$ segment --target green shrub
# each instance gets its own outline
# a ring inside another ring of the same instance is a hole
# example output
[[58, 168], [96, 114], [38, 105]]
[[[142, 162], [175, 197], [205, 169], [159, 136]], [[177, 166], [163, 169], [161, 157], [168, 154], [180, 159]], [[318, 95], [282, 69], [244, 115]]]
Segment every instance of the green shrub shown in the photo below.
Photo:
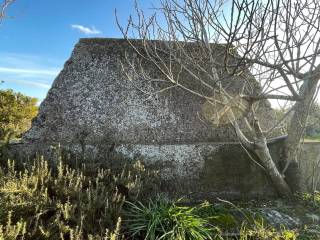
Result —
[[279, 231], [272, 227], [268, 225], [264, 224], [264, 222], [259, 220], [258, 220], [253, 223], [255, 224], [250, 224], [250, 226], [247, 225], [247, 223], [243, 223], [243, 224], [240, 231], [240, 239], [238, 240], [296, 240], [298, 236], [298, 235], [295, 231], [286, 229], [285, 227], [282, 227], [280, 231]]
[[18, 137], [30, 127], [32, 118], [34, 118], [38, 112], [37, 101], [38, 99], [26, 96], [21, 93], [14, 92], [13, 90], [0, 90], [0, 142], [8, 142], [12, 137]]
[[316, 191], [315, 191], [311, 193], [300, 193], [296, 194], [296, 196], [297, 200], [301, 202], [305, 205], [312, 207], [314, 207], [318, 209], [320, 208], [320, 192]]
[[26, 165], [22, 171], [17, 170], [13, 161], [8, 161], [6, 168], [0, 168], [0, 240], [31, 239], [72, 239], [76, 240], [85, 239], [110, 239], [115, 240], [124, 238], [120, 232], [121, 224], [121, 211], [126, 197], [136, 200], [139, 196], [144, 181], [142, 176], [148, 175], [143, 167], [139, 162], [129, 167], [117, 174], [105, 169], [99, 169], [87, 171], [85, 167], [78, 169], [71, 169], [61, 161], [55, 169], [49, 168], [48, 162], [38, 157], [31, 165]]
[[130, 235], [134, 238], [140, 239], [151, 240], [161, 239], [168, 240], [191, 240], [218, 239], [219, 235], [219, 229], [215, 227], [210, 226], [208, 219], [203, 218], [196, 214], [199, 208], [207, 207], [205, 205], [195, 206], [196, 207], [178, 206], [179, 202], [174, 202], [162, 197], [158, 197], [155, 201], [150, 201], [145, 205], [139, 201], [136, 204], [128, 202], [128, 208], [125, 214], [124, 213], [126, 226]]

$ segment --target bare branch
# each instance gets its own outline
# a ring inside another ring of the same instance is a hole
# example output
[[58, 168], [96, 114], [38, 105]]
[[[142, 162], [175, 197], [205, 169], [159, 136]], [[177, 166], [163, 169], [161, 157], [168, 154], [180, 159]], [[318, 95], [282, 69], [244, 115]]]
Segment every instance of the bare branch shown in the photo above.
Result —
[[9, 7], [15, 0], [4, 0], [2, 4], [0, 6], [0, 24], [2, 24], [3, 19], [6, 18], [6, 11]]
[[[130, 17], [126, 27], [121, 27], [117, 21], [120, 30], [136, 54], [127, 58], [128, 65], [131, 69], [128, 74], [131, 80], [133, 75], [151, 81], [159, 81], [167, 83], [163, 87], [153, 93], [155, 94], [173, 89], [180, 88], [203, 99], [207, 112], [206, 120], [218, 126], [227, 122], [233, 127], [240, 142], [248, 149], [252, 150], [260, 157], [261, 163], [267, 170], [273, 180], [278, 182], [277, 187], [286, 193], [290, 192], [285, 185], [285, 181], [273, 162], [267, 146], [266, 136], [275, 129], [279, 122], [267, 132], [262, 131], [258, 117], [255, 113], [254, 103], [263, 102], [269, 99], [293, 102], [295, 106], [292, 110], [302, 124], [305, 121], [309, 107], [320, 79], [320, 2], [316, 0], [307, 0], [303, 1], [295, 0], [232, 0], [227, 9], [222, 0], [162, 0], [160, 7], [155, 8], [155, 13], [148, 17], [136, 6], [136, 14], [135, 18]], [[148, 72], [144, 67], [147, 63], [154, 66], [154, 72]], [[251, 125], [247, 119], [241, 122], [240, 119], [251, 115]], [[292, 141], [296, 145], [301, 134]], [[243, 128], [246, 123], [248, 132]]]

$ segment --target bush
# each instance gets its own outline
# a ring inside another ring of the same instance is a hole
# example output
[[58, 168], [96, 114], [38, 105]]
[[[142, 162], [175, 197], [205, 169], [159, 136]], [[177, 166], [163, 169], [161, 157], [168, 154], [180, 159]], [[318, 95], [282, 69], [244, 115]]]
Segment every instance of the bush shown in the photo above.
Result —
[[18, 137], [30, 127], [32, 118], [36, 116], [38, 110], [37, 103], [37, 99], [23, 95], [24, 94], [14, 92], [11, 90], [0, 90], [0, 142], [2, 141], [6, 142], [10, 140], [10, 138], [14, 137]]
[[154, 201], [149, 201], [147, 206], [140, 202], [134, 203], [127, 202], [128, 208], [125, 214], [125, 225], [127, 228], [129, 233], [133, 238], [149, 240], [163, 239], [166, 240], [186, 240], [184, 239], [192, 240], [219, 239], [219, 229], [210, 225], [208, 220], [197, 215], [196, 212], [201, 208], [205, 208], [207, 205], [194, 206], [196, 207], [178, 206], [179, 202], [173, 202], [163, 197], [159, 197]]
[[[31, 166], [26, 165], [22, 171], [17, 170], [13, 161], [8, 161], [6, 168], [0, 168], [0, 240], [31, 239], [72, 239], [76, 240], [85, 239], [99, 240], [104, 239], [122, 239], [124, 235], [120, 234], [121, 222], [121, 212], [125, 199], [125, 194], [135, 200], [138, 196], [143, 182], [140, 173], [145, 170], [139, 162], [117, 174], [105, 169], [96, 169], [94, 175], [92, 170], [88, 171], [83, 167], [79, 169], [73, 169], [60, 162], [56, 169], [49, 169], [48, 162], [38, 157]], [[91, 175], [85, 174], [89, 171]]]
[[264, 222], [259, 221], [255, 221], [253, 225], [251, 223], [249, 227], [244, 223], [240, 231], [240, 240], [290, 240], [294, 240], [298, 239], [298, 235], [295, 231], [286, 229], [285, 227], [282, 227], [280, 231], [279, 231], [272, 227], [264, 224]]
[[320, 192], [316, 191], [315, 191], [311, 193], [299, 193], [295, 196], [299, 202], [300, 201], [303, 204], [310, 207], [313, 207], [319, 210], [320, 208]]

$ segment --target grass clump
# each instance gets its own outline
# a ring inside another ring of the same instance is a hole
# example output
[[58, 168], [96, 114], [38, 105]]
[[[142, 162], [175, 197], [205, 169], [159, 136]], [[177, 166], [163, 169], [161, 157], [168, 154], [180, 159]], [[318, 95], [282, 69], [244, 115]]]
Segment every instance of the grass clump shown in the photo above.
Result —
[[178, 201], [172, 201], [162, 196], [150, 201], [146, 205], [140, 202], [134, 203], [128, 203], [128, 208], [124, 216], [127, 220], [125, 222], [127, 228], [130, 235], [135, 239], [155, 240], [159, 239], [168, 240], [198, 240], [221, 239], [219, 229], [210, 225], [208, 219], [202, 217], [197, 214], [199, 208], [204, 208], [208, 205], [204, 204], [192, 207], [185, 206], [181, 206]]

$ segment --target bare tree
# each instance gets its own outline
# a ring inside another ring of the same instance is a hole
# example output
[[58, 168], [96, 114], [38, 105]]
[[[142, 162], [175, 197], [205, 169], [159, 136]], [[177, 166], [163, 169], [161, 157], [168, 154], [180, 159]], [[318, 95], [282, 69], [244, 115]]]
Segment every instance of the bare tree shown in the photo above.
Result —
[[[181, 88], [206, 100], [206, 108], [210, 110], [208, 119], [217, 125], [228, 122], [234, 129], [239, 140], [247, 150], [254, 152], [271, 179], [279, 194], [283, 196], [290, 196], [299, 186], [291, 184], [292, 179], [285, 178], [285, 174], [290, 166], [297, 165], [297, 152], [311, 104], [314, 100], [317, 91], [320, 74], [319, 58], [320, 52], [320, 3], [316, 0], [270, 0], [266, 1], [238, 0], [229, 1], [209, 0], [162, 0], [161, 4], [149, 18], [136, 6], [136, 15], [130, 18], [126, 27], [119, 26], [124, 36], [141, 58], [128, 58], [126, 64], [131, 69], [127, 71], [130, 78], [134, 75], [154, 81], [165, 81], [170, 84], [159, 91], [163, 91], [176, 87]], [[273, 99], [293, 102], [292, 106], [285, 115], [293, 114], [288, 131], [283, 169], [279, 168], [271, 156], [267, 144], [267, 138], [281, 121], [276, 123], [271, 129], [263, 131], [260, 126], [260, 120], [256, 114], [257, 104], [268, 99]], [[154, 65], [160, 74], [155, 75], [145, 70], [141, 61]], [[237, 93], [230, 91], [225, 82], [232, 77], [234, 85], [241, 83]], [[138, 38], [142, 47], [138, 47], [133, 38]], [[243, 117], [245, 125], [239, 123], [239, 116]], [[190, 81], [202, 87], [193, 87]]]
[[6, 11], [8, 8], [15, 0], [4, 0], [0, 6], [0, 25], [5, 17], [6, 19]]

